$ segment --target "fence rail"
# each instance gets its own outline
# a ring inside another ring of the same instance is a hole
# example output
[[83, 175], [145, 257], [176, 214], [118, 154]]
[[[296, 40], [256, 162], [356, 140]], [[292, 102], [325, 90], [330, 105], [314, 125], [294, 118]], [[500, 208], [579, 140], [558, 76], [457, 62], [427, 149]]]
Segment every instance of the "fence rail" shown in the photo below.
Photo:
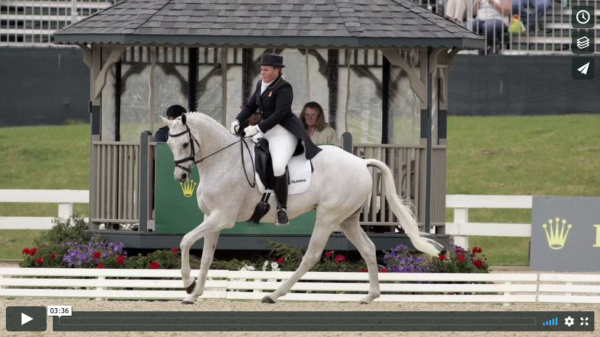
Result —
[[[468, 237], [473, 235], [484, 236], [531, 237], [531, 224], [497, 223], [473, 223], [469, 221], [469, 209], [532, 209], [533, 196], [504, 196], [482, 195], [447, 195], [445, 199], [445, 207], [454, 209], [454, 220], [445, 224], [447, 234], [454, 235], [455, 243], [463, 247], [469, 247]], [[89, 192], [81, 190], [77, 191], [69, 190], [0, 190], [0, 203], [59, 203], [58, 216], [63, 218], [70, 217], [73, 213], [73, 203], [89, 203]], [[0, 229], [51, 229], [53, 217], [0, 217]], [[381, 200], [385, 201], [385, 197], [381, 198], [377, 197], [366, 203], [366, 215], [362, 216], [367, 221], [372, 218], [372, 214], [379, 214]], [[398, 164], [396, 168], [403, 168], [394, 171], [397, 187], [402, 180], [398, 178], [411, 176], [410, 165], [405, 166]], [[380, 208], [385, 216], [389, 216], [389, 209], [384, 206]], [[409, 191], [408, 184], [399, 187], [399, 191]], [[418, 171], [416, 171], [417, 177], [410, 182], [418, 182]], [[407, 160], [400, 159], [398, 163], [407, 163]], [[374, 191], [374, 195], [381, 194], [381, 191]], [[391, 225], [398, 225], [388, 220]], [[374, 180], [378, 179], [374, 174]], [[375, 217], [376, 221], [381, 219]]]
[[[73, 214], [73, 206], [77, 203], [89, 203], [89, 192], [85, 190], [0, 190], [0, 203], [47, 203], [58, 204], [58, 217], [63, 218], [70, 218]], [[0, 229], [17, 229], [46, 230], [52, 228], [53, 217], [0, 217]]]
[[469, 236], [477, 235], [484, 236], [525, 237], [531, 237], [531, 224], [497, 223], [471, 223], [469, 220], [469, 209], [532, 209], [533, 200], [533, 196], [504, 196], [482, 195], [448, 195], [446, 199], [447, 208], [454, 208], [454, 221], [446, 224], [446, 234], [454, 235], [454, 243], [462, 247], [469, 247]]
[[[409, 273], [381, 273], [380, 277], [381, 297], [375, 301], [390, 302], [426, 302], [533, 303], [600, 303], [600, 275], [525, 273], [456, 274], [436, 273], [413, 274]], [[58, 268], [2, 268], [0, 272], [0, 296], [23, 297], [65, 297], [108, 299], [120, 298], [135, 299], [166, 299], [179, 300], [185, 297], [179, 270], [80, 269]], [[288, 295], [281, 297], [282, 301], [358, 301], [369, 292], [368, 273], [334, 272], [309, 272], [302, 277], [302, 282], [296, 283]], [[205, 293], [200, 298], [208, 298], [257, 300], [276, 288], [293, 274], [292, 272], [272, 272], [209, 270]]]

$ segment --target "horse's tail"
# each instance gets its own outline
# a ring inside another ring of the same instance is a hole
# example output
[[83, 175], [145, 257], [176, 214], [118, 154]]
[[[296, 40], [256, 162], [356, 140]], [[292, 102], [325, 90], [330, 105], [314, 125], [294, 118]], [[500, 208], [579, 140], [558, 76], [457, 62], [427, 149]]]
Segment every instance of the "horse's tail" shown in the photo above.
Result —
[[385, 187], [386, 197], [394, 214], [397, 216], [402, 227], [416, 249], [432, 256], [439, 256], [442, 246], [438, 243], [431, 239], [422, 237], [419, 232], [417, 222], [415, 217], [409, 206], [405, 204], [404, 200], [398, 197], [391, 170], [387, 166], [386, 164], [378, 160], [372, 159], [365, 159], [367, 166], [373, 166], [379, 168], [383, 174], [383, 183]]

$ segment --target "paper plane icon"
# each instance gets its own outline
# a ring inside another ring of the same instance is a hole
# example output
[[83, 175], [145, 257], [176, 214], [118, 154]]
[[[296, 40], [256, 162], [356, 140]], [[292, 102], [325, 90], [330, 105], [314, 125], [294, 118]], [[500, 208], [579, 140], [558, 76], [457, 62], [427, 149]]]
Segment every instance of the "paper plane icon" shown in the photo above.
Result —
[[589, 68], [590, 62], [587, 63], [581, 67], [577, 69], [578, 71], [584, 75], [586, 75]]

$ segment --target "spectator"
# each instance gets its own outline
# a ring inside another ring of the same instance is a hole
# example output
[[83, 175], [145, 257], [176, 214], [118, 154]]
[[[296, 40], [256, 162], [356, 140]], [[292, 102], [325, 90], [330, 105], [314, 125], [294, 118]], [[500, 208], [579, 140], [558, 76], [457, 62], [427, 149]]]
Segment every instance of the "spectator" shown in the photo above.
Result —
[[[552, 5], [552, 0], [512, 0], [512, 8], [513, 14], [518, 14], [520, 18], [524, 25], [528, 26], [529, 31], [534, 32], [536, 31], [536, 25], [537, 23], [541, 30], [544, 30], [544, 17], [546, 12]], [[530, 5], [533, 9], [528, 12], [528, 8]]]
[[317, 102], [307, 102], [305, 105], [301, 113], [300, 118], [304, 125], [313, 143], [318, 144], [332, 144], [336, 146], [341, 146], [335, 130], [326, 123], [324, 113], [322, 108]]
[[[172, 120], [176, 119], [176, 118], [181, 116], [182, 114], [186, 112], [185, 108], [179, 105], [173, 105], [168, 108], [166, 113], [167, 119]], [[168, 125], [158, 129], [154, 136], [154, 142], [167, 142], [169, 130]]]
[[486, 36], [487, 54], [497, 54], [501, 47], [502, 33], [507, 31], [512, 4], [510, 0], [475, 0], [473, 6], [473, 14], [476, 18], [473, 22], [473, 30], [480, 35]]
[[448, 0], [446, 10], [446, 18], [461, 25], [465, 16], [466, 10], [466, 0]]

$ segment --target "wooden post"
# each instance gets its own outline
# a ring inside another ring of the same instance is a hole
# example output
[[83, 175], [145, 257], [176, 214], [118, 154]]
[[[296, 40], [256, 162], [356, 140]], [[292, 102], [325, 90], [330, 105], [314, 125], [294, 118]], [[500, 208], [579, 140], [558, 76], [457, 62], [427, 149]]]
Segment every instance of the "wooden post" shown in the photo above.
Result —
[[[458, 226], [460, 234], [460, 229], [461, 225], [469, 222], [469, 208], [456, 208], [454, 211], [454, 223]], [[454, 241], [455, 245], [459, 246], [467, 250], [469, 246], [469, 240], [468, 236], [458, 235], [454, 235]]]

